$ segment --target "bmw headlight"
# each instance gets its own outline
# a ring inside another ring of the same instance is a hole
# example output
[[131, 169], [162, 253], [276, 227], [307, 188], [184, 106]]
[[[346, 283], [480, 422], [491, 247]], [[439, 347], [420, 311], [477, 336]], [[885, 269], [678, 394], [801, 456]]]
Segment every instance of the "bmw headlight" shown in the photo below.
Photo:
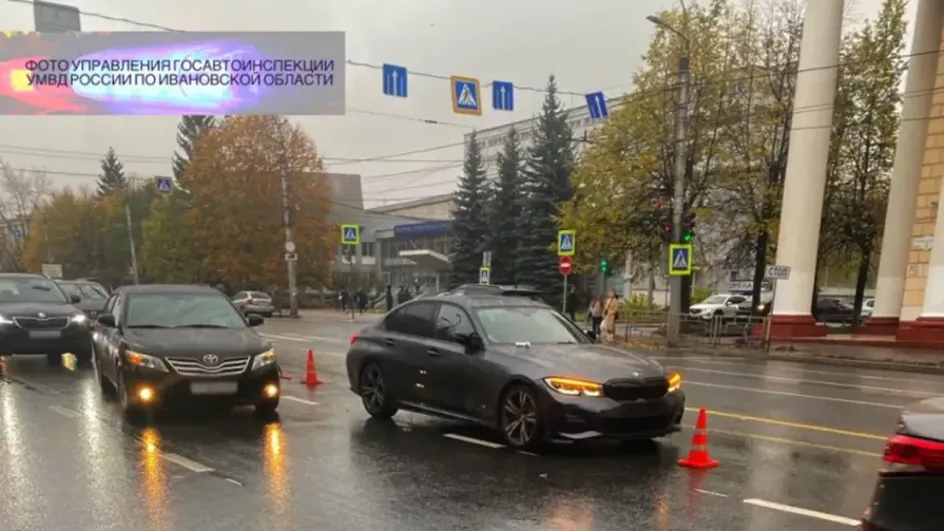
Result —
[[682, 376], [678, 373], [672, 373], [666, 376], [667, 384], [668, 388], [668, 392], [674, 392], [679, 390], [681, 386], [682, 380]]
[[269, 365], [276, 362], [276, 356], [273, 348], [255, 356], [253, 359], [251, 370], [255, 370]]
[[164, 372], [168, 372], [167, 366], [165, 364], [160, 358], [129, 350], [125, 352], [125, 360], [131, 365], [136, 367], [156, 370]]
[[78, 313], [72, 316], [71, 317], [71, 322], [74, 324], [82, 324], [86, 323], [88, 319], [86, 315], [83, 313]]
[[596, 382], [564, 377], [549, 377], [543, 379], [544, 383], [553, 390], [561, 394], [572, 396], [581, 396], [598, 397], [602, 395], [602, 385]]

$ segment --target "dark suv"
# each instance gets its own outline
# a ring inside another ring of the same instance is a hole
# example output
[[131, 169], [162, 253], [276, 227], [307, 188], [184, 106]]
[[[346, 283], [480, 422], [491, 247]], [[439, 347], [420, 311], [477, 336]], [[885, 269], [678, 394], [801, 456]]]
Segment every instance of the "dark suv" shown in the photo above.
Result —
[[529, 286], [518, 286], [482, 284], [464, 284], [442, 295], [474, 295], [479, 294], [484, 295], [521, 297], [540, 302], [546, 302], [539, 291]]
[[82, 300], [77, 296], [68, 297], [55, 281], [41, 275], [0, 273], [0, 356], [21, 355], [46, 355], [50, 364], [58, 364], [63, 353], [73, 353], [79, 365], [89, 365], [91, 360], [91, 335], [89, 322], [85, 314], [74, 305]]

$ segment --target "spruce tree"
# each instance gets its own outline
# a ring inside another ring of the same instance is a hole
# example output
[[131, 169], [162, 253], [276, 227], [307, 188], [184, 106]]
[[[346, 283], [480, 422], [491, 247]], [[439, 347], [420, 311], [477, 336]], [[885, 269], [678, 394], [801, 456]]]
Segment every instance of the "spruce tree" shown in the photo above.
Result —
[[558, 271], [558, 259], [554, 250], [558, 231], [557, 220], [561, 204], [571, 198], [573, 194], [570, 177], [574, 161], [572, 132], [567, 122], [565, 113], [557, 96], [556, 80], [551, 76], [548, 83], [546, 96], [534, 135], [534, 143], [528, 151], [524, 170], [522, 206], [521, 218], [528, 224], [519, 231], [516, 265], [518, 283], [535, 287], [552, 301], [559, 301], [562, 294], [562, 278]]
[[124, 191], [128, 185], [128, 180], [125, 175], [123, 165], [118, 158], [113, 148], [110, 146], [101, 162], [101, 168], [102, 172], [99, 177], [97, 193], [101, 196], [110, 195]]
[[481, 254], [485, 249], [488, 236], [488, 221], [486, 217], [487, 182], [480, 147], [477, 142], [477, 135], [473, 132], [470, 139], [462, 176], [459, 181], [453, 208], [453, 230], [454, 236], [450, 258], [451, 262], [450, 287], [466, 283], [477, 282], [479, 268], [481, 264]]
[[181, 182], [194, 151], [197, 138], [215, 125], [215, 118], [212, 116], [196, 115], [185, 115], [179, 124], [176, 140], [180, 150], [174, 152], [173, 165], [173, 169], [174, 177], [177, 182]]
[[496, 284], [507, 284], [512, 285], [517, 282], [516, 267], [518, 239], [521, 233], [519, 226], [522, 206], [520, 196], [521, 162], [519, 136], [513, 127], [505, 138], [503, 150], [497, 157], [498, 177], [493, 187], [494, 191], [490, 199], [489, 218], [491, 231], [489, 249], [492, 253], [491, 281]]

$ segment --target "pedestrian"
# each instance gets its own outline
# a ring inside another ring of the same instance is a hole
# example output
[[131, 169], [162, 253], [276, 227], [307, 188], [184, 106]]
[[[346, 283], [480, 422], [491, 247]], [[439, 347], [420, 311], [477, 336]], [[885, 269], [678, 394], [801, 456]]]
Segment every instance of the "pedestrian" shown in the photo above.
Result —
[[390, 283], [386, 284], [384, 295], [386, 307], [386, 312], [392, 310], [394, 306], [394, 299], [392, 291], [392, 287]]
[[402, 285], [398, 288], [397, 299], [397, 304], [403, 304], [409, 301], [411, 297], [406, 287]]
[[609, 296], [604, 304], [603, 317], [603, 326], [604, 338], [608, 341], [613, 341], [615, 338], [615, 323], [619, 310], [619, 303], [616, 291], [611, 289]]
[[359, 312], [362, 314], [365, 312], [368, 302], [368, 296], [366, 292], [362, 288], [357, 291]]
[[566, 312], [572, 322], [576, 322], [575, 315], [575, 310], [578, 303], [577, 297], [576, 290], [575, 286], [571, 285], [565, 295], [566, 301]]
[[588, 314], [591, 321], [592, 330], [594, 337], [599, 342], [601, 338], [601, 324], [603, 320], [603, 311], [604, 307], [602, 299], [596, 296], [591, 302]]

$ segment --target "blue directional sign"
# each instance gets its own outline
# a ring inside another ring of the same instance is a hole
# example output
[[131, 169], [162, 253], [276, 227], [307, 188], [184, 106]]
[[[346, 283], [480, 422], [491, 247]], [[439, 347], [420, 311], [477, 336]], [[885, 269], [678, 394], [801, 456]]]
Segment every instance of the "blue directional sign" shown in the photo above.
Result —
[[493, 107], [495, 110], [510, 111], [514, 111], [514, 86], [512, 82], [500, 81], [494, 81], [492, 84], [492, 89]]
[[360, 244], [360, 226], [356, 224], [343, 224], [341, 227], [341, 241], [342, 245], [347, 245], [352, 246]]
[[490, 267], [480, 267], [479, 272], [479, 284], [486, 284], [486, 285], [490, 283]]
[[406, 98], [408, 95], [408, 73], [406, 67], [392, 64], [383, 64], [382, 68], [383, 90], [384, 95]]
[[11, 232], [14, 239], [23, 239], [24, 237], [23, 231], [19, 228], [13, 228]]
[[453, 108], [454, 112], [458, 114], [475, 115], [482, 115], [481, 94], [481, 85], [479, 79], [460, 76], [451, 76], [450, 80]]
[[690, 276], [692, 273], [692, 244], [671, 244], [669, 247], [669, 274], [672, 276]]
[[158, 192], [164, 194], [168, 194], [172, 192], [173, 188], [173, 180], [168, 177], [158, 177], [156, 180], [156, 187]]
[[608, 118], [608, 111], [606, 103], [606, 99], [603, 91], [586, 94], [586, 99], [590, 114], [590, 118], [594, 120]]
[[573, 257], [575, 254], [575, 250], [576, 230], [560, 230], [558, 234], [558, 256], [564, 256]]

